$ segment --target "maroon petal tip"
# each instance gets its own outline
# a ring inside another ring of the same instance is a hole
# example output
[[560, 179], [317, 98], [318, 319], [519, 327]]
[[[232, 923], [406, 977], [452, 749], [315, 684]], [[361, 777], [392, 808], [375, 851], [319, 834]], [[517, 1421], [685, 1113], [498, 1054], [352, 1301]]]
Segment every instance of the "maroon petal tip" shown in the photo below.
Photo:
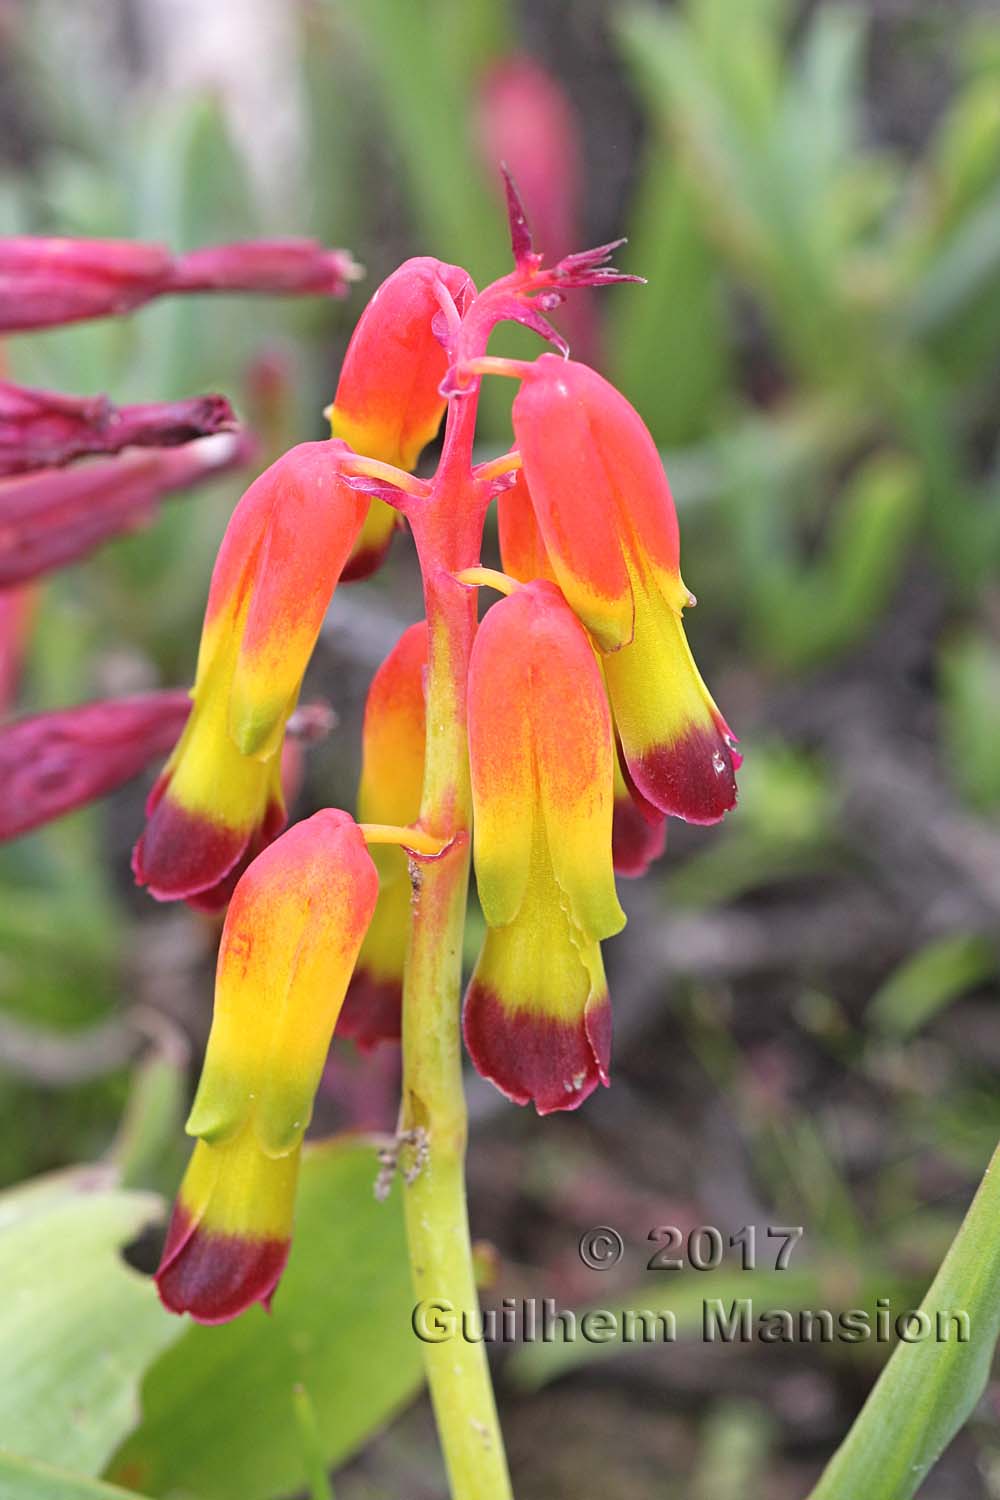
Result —
[[512, 1010], [489, 988], [473, 979], [467, 992], [463, 1009], [463, 1033], [467, 1049], [478, 1071], [507, 1097], [519, 1105], [534, 1104], [538, 1115], [577, 1109], [598, 1085], [609, 1083], [611, 1035], [611, 1012], [607, 994], [591, 1000], [577, 1024], [566, 1022], [523, 1009]]
[[336, 1037], [349, 1039], [363, 1052], [370, 1052], [381, 1042], [399, 1042], [402, 1034], [402, 986], [400, 981], [392, 979], [378, 979], [365, 969], [359, 967], [352, 978], [336, 1027]]
[[179, 1203], [174, 1210], [163, 1255], [154, 1278], [163, 1307], [176, 1314], [188, 1313], [199, 1323], [215, 1325], [232, 1320], [259, 1301], [270, 1312], [270, 1303], [285, 1268], [290, 1246], [290, 1240], [209, 1232], [193, 1221]]
[[705, 825], [717, 823], [737, 804], [735, 772], [741, 759], [733, 750], [730, 735], [714, 725], [710, 728], [695, 727], [672, 744], [655, 746], [641, 755], [629, 757], [629, 775], [640, 795], [662, 813], [694, 824]]

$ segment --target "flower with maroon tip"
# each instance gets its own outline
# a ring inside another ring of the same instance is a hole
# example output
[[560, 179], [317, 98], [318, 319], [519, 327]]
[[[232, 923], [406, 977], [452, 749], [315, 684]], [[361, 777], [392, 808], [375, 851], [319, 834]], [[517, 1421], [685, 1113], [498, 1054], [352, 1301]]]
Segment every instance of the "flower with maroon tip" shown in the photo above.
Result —
[[114, 700], [93, 702], [19, 719], [0, 727], [0, 841], [12, 839], [107, 794], [133, 778], [167, 753], [183, 728], [190, 709], [189, 695], [181, 690], [168, 690]]
[[[358, 816], [361, 822], [407, 826], [419, 817], [424, 770], [425, 714], [425, 677], [428, 653], [427, 624], [422, 620], [407, 629], [376, 673], [370, 687], [364, 715], [362, 772], [358, 795]], [[407, 856], [399, 846], [373, 846], [371, 853], [379, 874], [379, 897], [338, 1022], [338, 1035], [352, 1039], [364, 1051], [384, 1040], [400, 1039], [403, 978], [410, 924], [411, 888]]]
[[241, 870], [281, 830], [285, 818], [280, 778], [281, 742], [324, 616], [364, 516], [365, 500], [342, 479], [338, 462], [347, 449], [338, 441], [305, 443], [290, 450], [252, 484], [233, 513], [217, 557], [209, 593], [192, 696], [195, 704], [183, 733], [149, 799], [146, 827], [133, 852], [136, 880], [160, 900], [186, 899], [208, 910], [224, 905]]
[[25, 388], [0, 380], [0, 477], [62, 466], [82, 456], [115, 454], [127, 447], [172, 447], [215, 433], [234, 430], [238, 423], [225, 397], [212, 395], [173, 402], [140, 404], [117, 407], [105, 396], [83, 398]]
[[477, 1069], [516, 1103], [534, 1103], [539, 1113], [576, 1108], [608, 1074], [612, 1022], [599, 942], [621, 930], [625, 920], [616, 897], [611, 860], [613, 741], [610, 717], [599, 668], [586, 634], [554, 585], [542, 580], [520, 587], [489, 610], [477, 634], [469, 673], [469, 738], [474, 810], [474, 855], [478, 892], [488, 931], [464, 1004], [463, 1026], [466, 1043]]
[[612, 834], [612, 855], [615, 872], [626, 878], [637, 878], [646, 874], [651, 865], [663, 855], [666, 845], [666, 817], [629, 787], [616, 754], [614, 772], [614, 796]]
[[[344, 358], [334, 401], [328, 411], [334, 436], [344, 439], [358, 454], [412, 472], [424, 447], [436, 436], [447, 403], [438, 390], [448, 369], [448, 356], [436, 331], [449, 303], [461, 314], [476, 292], [471, 277], [464, 269], [429, 257], [415, 257], [403, 263], [375, 292], [355, 327]], [[381, 563], [398, 522], [398, 513], [383, 500], [374, 497], [344, 578], [352, 580], [369, 576]]]
[[209, 247], [175, 257], [162, 245], [124, 241], [23, 236], [0, 239], [0, 333], [43, 328], [129, 312], [164, 294], [214, 291], [342, 296], [361, 272], [347, 251], [326, 249], [315, 241], [292, 238], [238, 243]]
[[[629, 878], [641, 876], [664, 851], [666, 838], [665, 817], [627, 784], [617, 752], [614, 758], [614, 802], [612, 832], [613, 867], [617, 873]], [[522, 582], [545, 579], [555, 582], [555, 572], [539, 528], [524, 473], [522, 469], [516, 473], [512, 484], [498, 494], [497, 501], [498, 531], [502, 566], [505, 573]]]
[[604, 653], [605, 678], [629, 781], [642, 798], [660, 812], [698, 823], [717, 822], [736, 801], [734, 738], [699, 675], [684, 634], [680, 612], [692, 600], [679, 573], [679, 532], [672, 498], [653, 439], [636, 411], [614, 387], [586, 365], [544, 354], [534, 364], [520, 367], [524, 378], [513, 405], [513, 425], [535, 514], [555, 576], [566, 598]]
[[198, 1322], [217, 1323], [231, 1319], [259, 1301], [267, 1308], [285, 1266], [290, 1242], [301, 1145], [344, 993], [376, 901], [379, 880], [358, 826], [346, 813], [329, 808], [294, 826], [256, 859], [237, 884], [224, 925], [218, 959], [213, 1021], [204, 1067], [186, 1130], [198, 1140], [175, 1205], [156, 1279], [161, 1299], [171, 1312], [189, 1312]]
[[177, 448], [132, 452], [110, 460], [85, 464], [73, 469], [43, 471], [0, 482], [0, 588], [8, 588], [85, 558], [108, 539], [135, 531], [151, 522], [161, 501], [247, 464], [253, 452], [253, 442], [243, 433], [220, 433]]

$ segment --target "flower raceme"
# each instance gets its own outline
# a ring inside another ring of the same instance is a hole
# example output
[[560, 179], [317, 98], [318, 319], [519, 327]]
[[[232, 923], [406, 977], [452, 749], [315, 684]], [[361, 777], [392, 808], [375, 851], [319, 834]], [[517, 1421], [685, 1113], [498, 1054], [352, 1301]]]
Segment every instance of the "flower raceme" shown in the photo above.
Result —
[[26, 237], [0, 238], [0, 333], [38, 329], [133, 311], [156, 297], [171, 293], [230, 292], [343, 296], [360, 271], [346, 250], [328, 250], [313, 241], [293, 238], [237, 243], [203, 248], [175, 257], [162, 245], [110, 240]]
[[83, 464], [71, 469], [47, 469], [0, 481], [0, 589], [5, 589], [81, 560], [110, 538], [136, 530], [152, 522], [163, 499], [186, 491], [246, 465], [254, 447], [246, 433], [220, 432], [175, 448], [128, 452], [116, 458]]
[[[366, 823], [400, 825], [415, 823], [419, 814], [424, 771], [424, 752], [426, 725], [425, 684], [428, 645], [426, 623], [422, 621], [408, 628], [375, 674], [366, 702], [362, 741], [362, 772], [357, 801], [359, 819]], [[379, 877], [378, 903], [358, 959], [338, 1025], [338, 1036], [350, 1037], [365, 1051], [381, 1040], [398, 1040], [401, 1034], [402, 987], [410, 922], [411, 890], [407, 857], [401, 848], [385, 845], [371, 849]]]
[[28, 389], [0, 379], [0, 477], [60, 466], [84, 455], [117, 453], [129, 446], [156, 447], [175, 446], [208, 435], [237, 428], [236, 417], [223, 396], [197, 397], [179, 401], [116, 407], [104, 396], [80, 398], [49, 391]]
[[[133, 696], [97, 701], [0, 722], [0, 843], [6, 842], [105, 796], [144, 772], [174, 747], [192, 711], [190, 694], [184, 689], [163, 689]], [[302, 780], [304, 748], [329, 731], [331, 714], [325, 703], [300, 705], [290, 719], [281, 761], [281, 781], [285, 803], [293, 803]], [[14, 687], [21, 644], [16, 637], [27, 625], [26, 611], [32, 602], [24, 590], [0, 591], [0, 717], [6, 705], [5, 695]], [[21, 617], [6, 618], [11, 606], [19, 606]]]
[[[447, 404], [438, 391], [448, 369], [448, 356], [435, 330], [449, 301], [461, 315], [476, 291], [467, 271], [425, 256], [405, 261], [375, 292], [361, 316], [346, 351], [335, 397], [329, 411], [333, 436], [343, 439], [360, 454], [406, 471], [413, 471], [424, 447], [436, 436]], [[367, 577], [382, 561], [399, 520], [396, 510], [379, 498], [372, 498], [362, 531], [344, 574], [345, 580]]]
[[292, 711], [327, 607], [364, 517], [367, 497], [351, 488], [341, 475], [338, 460], [347, 451], [340, 441], [304, 443], [286, 453], [253, 483], [235, 509], [218, 554], [209, 593], [192, 696], [195, 704], [178, 744], [149, 798], [147, 824], [132, 857], [136, 877], [157, 899], [184, 899], [211, 910], [224, 905], [242, 868], [281, 830], [285, 817], [280, 782], [281, 748], [287, 719]]
[[[106, 794], [137, 774], [168, 751], [182, 729], [191, 707], [186, 692], [167, 690], [44, 713], [0, 726], [0, 841], [6, 841]], [[0, 600], [15, 596], [10, 590]]]
[[621, 930], [625, 920], [615, 893], [611, 854], [613, 755], [612, 727], [600, 672], [585, 631], [553, 583], [537, 581], [516, 589], [487, 612], [473, 647], [469, 678], [469, 739], [474, 811], [474, 855], [478, 892], [488, 931], [464, 1004], [463, 1026], [466, 1043], [478, 1070], [517, 1103], [533, 1102], [539, 1113], [577, 1107], [600, 1082], [607, 1084], [612, 1023], [599, 942]]
[[258, 1301], [267, 1306], [285, 1266], [290, 1241], [301, 1144], [344, 993], [376, 901], [379, 880], [359, 827], [346, 813], [327, 809], [294, 826], [259, 856], [238, 882], [227, 913], [219, 952], [212, 1028], [201, 1079], [186, 1130], [198, 1140], [174, 1209], [156, 1280], [165, 1306], [210, 1324], [228, 1320]]
[[513, 405], [513, 424], [534, 512], [553, 573], [567, 600], [601, 649], [607, 686], [627, 777], [642, 799], [660, 812], [698, 823], [717, 822], [736, 801], [734, 738], [703, 683], [686, 641], [680, 614], [691, 599], [679, 573], [679, 533], [673, 501], [653, 439], [636, 411], [612, 385], [587, 366], [547, 354], [517, 369], [523, 380]]

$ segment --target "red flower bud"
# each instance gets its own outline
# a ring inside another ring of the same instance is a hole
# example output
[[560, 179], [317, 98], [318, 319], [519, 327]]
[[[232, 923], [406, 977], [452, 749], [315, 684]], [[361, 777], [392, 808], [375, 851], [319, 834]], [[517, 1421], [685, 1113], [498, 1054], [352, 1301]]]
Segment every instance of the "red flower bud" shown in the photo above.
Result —
[[247, 463], [253, 448], [249, 439], [243, 435], [222, 433], [176, 449], [132, 453], [104, 462], [88, 464], [69, 470], [50, 470], [0, 483], [0, 588], [9, 587], [84, 558], [110, 537], [138, 529], [152, 520], [161, 499], [183, 490]]
[[80, 398], [52, 392], [26, 389], [0, 380], [0, 477], [60, 466], [84, 455], [115, 454], [127, 447], [173, 447], [204, 436], [237, 428], [236, 418], [227, 400], [218, 394], [172, 402], [115, 407], [107, 397]]
[[207, 248], [174, 258], [164, 246], [122, 241], [27, 237], [0, 238], [0, 333], [48, 327], [98, 317], [126, 313], [163, 294], [174, 292], [228, 291], [262, 293], [304, 293], [343, 296], [359, 269], [344, 250], [327, 250], [314, 241], [296, 239], [250, 242]]

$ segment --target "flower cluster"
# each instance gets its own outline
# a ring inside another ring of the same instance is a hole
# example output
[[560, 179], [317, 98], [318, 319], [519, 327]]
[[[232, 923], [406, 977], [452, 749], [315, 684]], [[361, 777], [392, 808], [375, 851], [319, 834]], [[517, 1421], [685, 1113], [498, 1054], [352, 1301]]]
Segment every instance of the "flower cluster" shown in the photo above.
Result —
[[[663, 849], [667, 817], [713, 824], [736, 802], [734, 739], [694, 665], [681, 618], [692, 599], [680, 576], [677, 516], [656, 447], [637, 412], [596, 370], [574, 360], [547, 319], [569, 290], [627, 279], [607, 264], [615, 245], [568, 256], [549, 268], [534, 250], [518, 198], [508, 183], [515, 270], [480, 293], [464, 269], [424, 257], [405, 262], [375, 293], [356, 326], [329, 413], [332, 438], [294, 447], [255, 480], [233, 512], [212, 576], [189, 714], [150, 800], [132, 864], [153, 897], [226, 912], [211, 1038], [188, 1130], [197, 1139], [157, 1275], [164, 1303], [212, 1323], [270, 1299], [287, 1257], [300, 1147], [334, 1025], [364, 1048], [400, 1038], [411, 922], [411, 875], [468, 842], [471, 816], [475, 877], [487, 933], [463, 1002], [463, 1034], [474, 1065], [512, 1100], [544, 1112], [577, 1107], [610, 1073], [611, 1013], [600, 945], [624, 926], [614, 875], [639, 875]], [[365, 714], [358, 819], [329, 808], [285, 831], [281, 750], [322, 620], [338, 583], [373, 572], [404, 519], [412, 529], [424, 577], [428, 617], [408, 629], [374, 677]], [[474, 468], [472, 446], [480, 381], [493, 374], [516, 378], [512, 452]], [[504, 319], [526, 324], [557, 347], [531, 362], [488, 356], [491, 330]], [[442, 789], [430, 748], [445, 716], [463, 732], [468, 761]], [[136, 771], [151, 757], [148, 703], [122, 716], [123, 760]], [[481, 568], [478, 554], [486, 508], [496, 497], [503, 573]], [[441, 464], [430, 480], [413, 472], [449, 412]], [[476, 629], [472, 590], [487, 584], [501, 592]], [[109, 278], [135, 301], [124, 262], [114, 261]], [[436, 672], [454, 691], [431, 695]]]

